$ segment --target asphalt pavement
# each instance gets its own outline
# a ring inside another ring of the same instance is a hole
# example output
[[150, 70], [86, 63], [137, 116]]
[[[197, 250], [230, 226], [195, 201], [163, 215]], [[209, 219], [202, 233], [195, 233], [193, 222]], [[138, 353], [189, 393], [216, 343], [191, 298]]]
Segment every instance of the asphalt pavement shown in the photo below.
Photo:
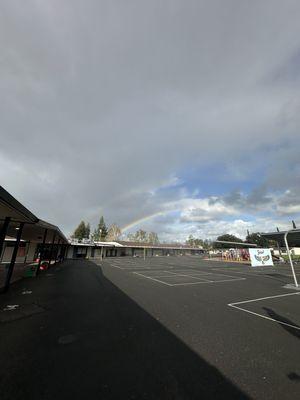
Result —
[[90, 261], [71, 260], [55, 266], [35, 279], [27, 279], [14, 284], [8, 293], [0, 296], [0, 396], [1, 400], [36, 399], [261, 399], [300, 399], [300, 320], [299, 316], [300, 292], [286, 289], [284, 285], [292, 280], [288, 266], [256, 270], [246, 266], [205, 261], [191, 257], [155, 257], [151, 259], [112, 258], [98, 264]]

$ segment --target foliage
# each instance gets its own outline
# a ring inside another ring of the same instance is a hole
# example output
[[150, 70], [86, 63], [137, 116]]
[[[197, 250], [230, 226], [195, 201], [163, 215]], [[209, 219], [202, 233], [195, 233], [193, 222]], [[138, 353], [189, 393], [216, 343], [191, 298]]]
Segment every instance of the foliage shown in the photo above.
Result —
[[92, 235], [92, 239], [95, 241], [104, 241], [106, 237], [108, 232], [107, 229], [103, 216], [101, 216], [97, 227], [94, 231]]
[[260, 247], [262, 247], [266, 248], [270, 246], [270, 242], [265, 238], [261, 236], [257, 233], [253, 233], [246, 236], [246, 242], [256, 244]]
[[213, 247], [213, 241], [209, 239], [205, 239], [203, 242], [203, 248], [207, 250], [211, 250]]
[[159, 244], [159, 239], [157, 233], [153, 232], [149, 232], [147, 235], [147, 241], [148, 243], [153, 245], [158, 244]]
[[121, 235], [121, 230], [114, 222], [109, 228], [107, 233], [106, 240], [109, 241], [115, 241], [119, 239]]
[[[217, 238], [217, 240], [231, 242], [238, 242], [240, 243], [244, 241], [242, 239], [235, 236], [236, 235], [227, 234], [223, 234]], [[215, 243], [215, 247], [218, 248], [225, 248], [232, 247], [232, 245], [225, 244], [221, 243]]]
[[143, 242], [143, 243], [147, 241], [147, 232], [141, 229], [139, 230], [135, 233], [135, 241], [142, 242]]
[[198, 238], [194, 238], [193, 235], [189, 235], [188, 239], [186, 240], [186, 244], [192, 247], [204, 247], [204, 241], [202, 239]]
[[139, 242], [144, 243], [154, 244], [158, 244], [159, 243], [159, 239], [157, 233], [153, 232], [147, 232], [141, 229], [134, 233], [130, 233], [127, 235], [127, 239], [131, 241]]
[[85, 237], [86, 238], [90, 238], [90, 225], [88, 222], [85, 227], [86, 228]]
[[85, 224], [84, 220], [83, 222], [82, 220], [75, 230], [72, 236], [72, 238], [74, 238], [80, 240], [84, 239], [85, 238], [89, 238], [90, 232], [90, 228], [89, 223]]

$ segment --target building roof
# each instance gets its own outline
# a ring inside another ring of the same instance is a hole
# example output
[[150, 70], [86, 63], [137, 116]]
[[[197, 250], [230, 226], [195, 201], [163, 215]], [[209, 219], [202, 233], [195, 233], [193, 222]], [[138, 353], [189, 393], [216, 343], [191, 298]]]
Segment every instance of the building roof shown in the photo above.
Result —
[[248, 248], [249, 247], [258, 247], [257, 244], [250, 243], [244, 242], [238, 242], [228, 241], [216, 240], [215, 243], [218, 243], [228, 245], [230, 247]]
[[45, 229], [48, 230], [46, 243], [52, 242], [54, 234], [56, 238], [56, 243], [59, 238], [62, 243], [68, 243], [67, 239], [58, 227], [40, 219], [36, 216], [17, 200], [0, 185], [0, 231], [5, 220], [8, 216], [11, 220], [8, 227], [7, 236], [15, 238], [20, 223], [25, 223], [22, 234], [22, 239], [26, 241], [39, 242], [43, 240]]
[[4, 220], [6, 217], [10, 217], [12, 221], [19, 222], [25, 222], [34, 223], [38, 222], [38, 218], [32, 213], [0, 185], [0, 220]]
[[285, 246], [284, 237], [287, 231], [288, 233], [287, 239], [290, 247], [300, 247], [300, 229], [292, 229], [294, 230], [286, 231], [279, 231], [267, 233], [261, 233], [260, 235], [265, 238], [271, 240], [277, 241], [281, 247]]
[[162, 243], [158, 244], [153, 244], [140, 242], [128, 241], [119, 241], [121, 240], [108, 242], [98, 241], [95, 242], [91, 241], [87, 241], [81, 242], [76, 240], [70, 239], [69, 242], [72, 245], [81, 246], [85, 246], [92, 247], [90, 246], [108, 247], [112, 247], [135, 248], [140, 248], [145, 249], [143, 248], [160, 249], [175, 249], [198, 250], [203, 250], [199, 247], [192, 247], [187, 245], [179, 244], [166, 244]]
[[119, 240], [114, 243], [117, 243], [123, 247], [145, 248], [169, 249], [184, 249], [195, 250], [199, 250], [203, 249], [199, 247], [192, 247], [188, 245], [182, 244], [164, 244], [166, 243], [153, 244], [140, 242], [128, 241], [121, 241]]

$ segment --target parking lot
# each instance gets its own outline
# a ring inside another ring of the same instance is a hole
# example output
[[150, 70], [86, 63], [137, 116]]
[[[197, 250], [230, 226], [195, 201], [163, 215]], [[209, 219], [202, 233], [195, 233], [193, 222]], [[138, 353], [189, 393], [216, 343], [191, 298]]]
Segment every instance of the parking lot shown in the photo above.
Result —
[[1, 332], [0, 351], [5, 361], [0, 368], [0, 390], [3, 400], [36, 399], [56, 397], [78, 399], [85, 397], [92, 399], [179, 399], [298, 399], [300, 395], [300, 321], [299, 316], [300, 292], [284, 287], [293, 280], [288, 265], [258, 268], [242, 265], [203, 260], [199, 257], [184, 257], [122, 258], [105, 258], [102, 263], [86, 260], [69, 260], [42, 273], [34, 280], [18, 281], [0, 300], [0, 328]]
[[[215, 365], [240, 388], [252, 398], [296, 398], [300, 397], [300, 363], [299, 359], [300, 347], [300, 291], [288, 289], [284, 286], [293, 282], [292, 274], [288, 264], [283, 264], [272, 267], [253, 268], [246, 265], [205, 260], [195, 257], [155, 257], [144, 260], [140, 258], [128, 258], [106, 259], [102, 266], [103, 273], [122, 290], [199, 354]], [[296, 271], [299, 277], [300, 268], [296, 265]]]

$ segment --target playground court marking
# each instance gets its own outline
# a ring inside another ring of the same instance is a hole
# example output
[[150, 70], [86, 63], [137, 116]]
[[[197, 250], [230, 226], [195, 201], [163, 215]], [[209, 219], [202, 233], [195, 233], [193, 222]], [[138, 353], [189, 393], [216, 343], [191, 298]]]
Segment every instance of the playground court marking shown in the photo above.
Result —
[[239, 306], [241, 305], [266, 300], [285, 297], [289, 296], [293, 296], [300, 295], [299, 291], [298, 293], [294, 292], [295, 293], [290, 293], [279, 295], [271, 296], [260, 298], [243, 301], [236, 302], [232, 303], [229, 303], [228, 306], [258, 317], [274, 322], [293, 328], [300, 331], [300, 327], [295, 325], [289, 324], [287, 323], [262, 314], [257, 313], [253, 311], [248, 310], [242, 307]]

